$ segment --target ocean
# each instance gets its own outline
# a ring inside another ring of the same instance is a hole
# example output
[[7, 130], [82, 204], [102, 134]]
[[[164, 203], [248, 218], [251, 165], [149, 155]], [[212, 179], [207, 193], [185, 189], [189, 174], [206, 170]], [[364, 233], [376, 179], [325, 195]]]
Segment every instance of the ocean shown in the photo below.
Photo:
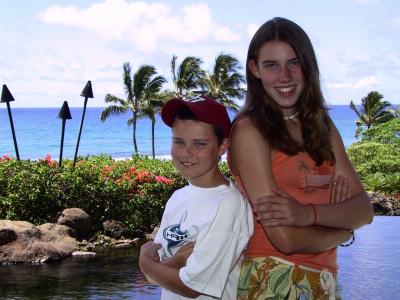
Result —
[[[96, 300], [100, 299], [121, 300], [155, 300], [160, 299], [161, 290], [159, 286], [148, 283], [138, 267], [138, 249], [119, 249], [111, 253], [100, 254], [93, 258], [67, 258], [61, 263], [30, 265], [0, 266], [0, 298], [4, 300], [27, 299], [77, 299]], [[377, 216], [372, 224], [363, 227], [356, 231], [356, 240], [352, 246], [345, 248], [339, 247], [338, 252], [339, 273], [338, 278], [343, 300], [391, 300], [400, 299], [400, 264], [398, 260], [400, 253], [398, 234], [400, 230], [400, 218], [394, 217]]]
[[[59, 108], [12, 108], [11, 102], [11, 109], [20, 159], [39, 159], [49, 155], [58, 161], [60, 153], [62, 122], [58, 117]], [[100, 117], [103, 108], [87, 108], [86, 112], [78, 151], [78, 155], [83, 156], [101, 154], [108, 154], [117, 159], [130, 158], [134, 152], [132, 137], [132, 127], [128, 127], [127, 120], [130, 116], [129, 112], [119, 116], [110, 116], [105, 122], [101, 122]], [[356, 128], [355, 121], [358, 116], [346, 105], [332, 105], [330, 109], [330, 115], [341, 135], [346, 147], [357, 141], [354, 136]], [[76, 148], [83, 108], [70, 108], [72, 119], [66, 120], [63, 151], [63, 158], [73, 159]], [[5, 106], [0, 108], [0, 156], [6, 155], [16, 157], [11, 128], [7, 111]], [[169, 158], [171, 138], [171, 130], [162, 121], [159, 114], [156, 119], [155, 130], [155, 146], [157, 158]], [[137, 121], [137, 138], [138, 148], [141, 155], [151, 155], [151, 123], [149, 119], [143, 118]], [[234, 118], [234, 113], [230, 113], [230, 117]]]

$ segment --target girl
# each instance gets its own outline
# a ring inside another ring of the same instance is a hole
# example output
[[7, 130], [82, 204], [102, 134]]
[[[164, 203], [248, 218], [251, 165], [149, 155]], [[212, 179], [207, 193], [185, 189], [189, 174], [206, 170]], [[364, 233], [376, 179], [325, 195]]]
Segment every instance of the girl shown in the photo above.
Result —
[[[239, 285], [239, 299], [333, 299], [340, 297], [336, 290], [336, 275], [338, 267], [336, 260], [336, 247], [353, 236], [353, 230], [372, 221], [373, 210], [361, 183], [347, 156], [340, 135], [329, 117], [320, 86], [318, 65], [312, 45], [306, 33], [296, 24], [284, 18], [274, 18], [261, 26], [254, 36], [249, 47], [246, 65], [247, 86], [248, 90], [245, 105], [235, 119], [231, 134], [229, 161], [232, 173], [252, 204], [255, 215], [255, 231], [246, 252]], [[332, 188], [338, 183], [341, 188]]]

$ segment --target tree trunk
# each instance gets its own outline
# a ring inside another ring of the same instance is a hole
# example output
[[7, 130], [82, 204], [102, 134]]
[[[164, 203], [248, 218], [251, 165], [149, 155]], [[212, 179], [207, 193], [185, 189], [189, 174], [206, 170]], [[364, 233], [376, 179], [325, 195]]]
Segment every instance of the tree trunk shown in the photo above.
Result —
[[155, 158], [155, 120], [156, 119], [152, 120], [152, 154], [154, 160]]
[[138, 149], [136, 139], [136, 123], [137, 117], [137, 113], [136, 110], [133, 114], [133, 138], [134, 148], [135, 154], [138, 154]]

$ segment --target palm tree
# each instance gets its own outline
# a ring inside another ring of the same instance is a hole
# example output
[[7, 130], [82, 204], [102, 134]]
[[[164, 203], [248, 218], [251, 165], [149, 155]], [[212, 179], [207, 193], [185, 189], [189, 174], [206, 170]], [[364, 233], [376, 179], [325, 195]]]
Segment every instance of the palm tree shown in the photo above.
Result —
[[351, 100], [350, 103], [350, 108], [356, 113], [359, 118], [356, 122], [357, 128], [355, 135], [357, 138], [363, 130], [364, 131], [366, 126], [367, 131], [371, 126], [383, 123], [395, 117], [393, 115], [389, 110], [391, 104], [387, 101], [383, 101], [383, 95], [376, 91], [371, 91], [367, 96], [361, 99], [361, 109], [359, 110]]
[[149, 99], [150, 95], [156, 94], [159, 90], [164, 82], [166, 82], [165, 78], [161, 76], [156, 76], [157, 72], [153, 66], [147, 65], [140, 66], [138, 70], [134, 74], [131, 78], [131, 67], [129, 63], [125, 63], [123, 66], [123, 79], [125, 92], [127, 96], [127, 99], [122, 99], [107, 93], [105, 100], [106, 103], [115, 103], [110, 105], [103, 110], [101, 114], [101, 121], [104, 122], [111, 115], [120, 115], [127, 112], [128, 110], [132, 112], [132, 117], [129, 118], [127, 122], [128, 126], [133, 125], [133, 141], [135, 154], [138, 154], [138, 150], [136, 138], [136, 121], [139, 113], [141, 102], [145, 99]]
[[204, 75], [204, 72], [201, 68], [202, 61], [200, 58], [191, 56], [187, 57], [183, 60], [179, 66], [176, 66], [177, 56], [173, 55], [171, 62], [171, 71], [173, 80], [174, 88], [173, 97], [189, 98], [194, 95], [196, 90], [200, 85], [201, 80]]
[[140, 113], [139, 117], [148, 117], [151, 121], [152, 148], [152, 154], [153, 160], [155, 157], [155, 129], [156, 115], [160, 112], [162, 107], [165, 103], [165, 102], [169, 100], [168, 93], [159, 93], [161, 86], [157, 89], [155, 89], [155, 94], [149, 94], [149, 97], [148, 97], [142, 101], [141, 106]]
[[239, 61], [234, 57], [230, 55], [221, 53], [221, 54], [217, 56], [212, 73], [207, 72], [203, 78], [202, 83], [203, 92], [213, 98], [218, 100], [228, 108], [234, 111], [238, 111], [238, 105], [232, 99], [243, 99], [245, 95], [245, 89], [240, 86], [245, 83], [244, 76], [240, 73], [241, 67]]

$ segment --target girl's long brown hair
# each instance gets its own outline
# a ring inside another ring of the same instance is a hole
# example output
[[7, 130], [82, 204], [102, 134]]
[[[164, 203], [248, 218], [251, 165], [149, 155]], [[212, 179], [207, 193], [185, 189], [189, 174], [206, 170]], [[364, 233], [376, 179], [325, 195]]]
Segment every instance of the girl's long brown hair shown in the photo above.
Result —
[[[319, 71], [315, 54], [310, 39], [301, 27], [289, 20], [282, 18], [274, 18], [261, 26], [252, 39], [249, 46], [246, 65], [247, 94], [245, 103], [235, 120], [248, 115], [255, 125], [269, 142], [272, 147], [289, 155], [294, 155], [301, 151], [307, 152], [319, 166], [325, 160], [330, 161], [333, 165], [335, 160], [330, 139], [330, 119], [327, 112], [327, 108], [320, 88]], [[265, 43], [274, 40], [285, 42], [293, 48], [301, 64], [305, 86], [303, 91], [296, 105], [296, 109], [299, 113], [298, 118], [300, 122], [304, 144], [300, 145], [292, 139], [286, 127], [282, 112], [277, 104], [266, 92], [260, 79], [252, 74], [249, 64], [250, 60], [257, 62], [261, 48]]]

